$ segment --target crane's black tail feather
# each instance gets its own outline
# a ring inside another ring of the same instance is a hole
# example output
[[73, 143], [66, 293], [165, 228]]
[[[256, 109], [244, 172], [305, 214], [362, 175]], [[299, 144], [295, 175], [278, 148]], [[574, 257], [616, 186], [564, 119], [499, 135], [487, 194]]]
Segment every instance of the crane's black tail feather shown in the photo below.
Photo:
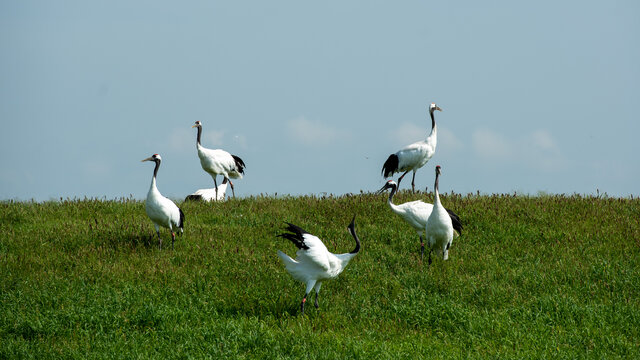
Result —
[[448, 209], [445, 208], [449, 214], [452, 221], [452, 223], [454, 230], [458, 232], [461, 236], [463, 227], [460, 219], [458, 215], [453, 212], [452, 210]]
[[234, 159], [237, 170], [239, 173], [244, 175], [244, 169], [246, 166], [243, 160], [239, 157], [235, 155], [232, 155], [233, 159]]
[[198, 195], [193, 194], [189, 195], [185, 198], [185, 201], [202, 201], [203, 199], [202, 195]]
[[382, 173], [384, 177], [385, 178], [386, 178], [392, 175], [396, 172], [398, 171], [399, 161], [398, 156], [395, 154], [391, 154], [385, 162], [382, 169]]
[[276, 236], [278, 236], [289, 240], [300, 249], [306, 250], [310, 248], [304, 243], [304, 239], [303, 235], [309, 233], [301, 228], [295, 225], [290, 223], [285, 223], [289, 226], [285, 229], [290, 233], [283, 233]]
[[182, 210], [179, 207], [180, 219], [178, 227], [181, 229], [185, 228], [184, 227], [184, 224], [185, 216]]

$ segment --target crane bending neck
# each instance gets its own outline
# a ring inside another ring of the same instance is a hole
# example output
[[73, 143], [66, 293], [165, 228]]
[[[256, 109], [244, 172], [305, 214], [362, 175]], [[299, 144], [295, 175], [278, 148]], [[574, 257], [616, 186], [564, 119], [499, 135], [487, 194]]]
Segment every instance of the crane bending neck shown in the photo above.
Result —
[[354, 250], [351, 252], [349, 253], [354, 255], [358, 253], [360, 249], [360, 241], [353, 227], [349, 227], [349, 230], [351, 234], [356, 242], [356, 246]]
[[393, 198], [395, 194], [397, 191], [397, 187], [393, 187], [390, 194], [388, 199], [388, 203], [391, 209], [394, 213], [399, 214], [401, 215], [403, 212], [397, 205], [393, 203]]
[[391, 190], [390, 194], [388, 198], [388, 202], [391, 207], [393, 208], [396, 205], [393, 202], [393, 198], [396, 192], [397, 188], [398, 187], [392, 187]]

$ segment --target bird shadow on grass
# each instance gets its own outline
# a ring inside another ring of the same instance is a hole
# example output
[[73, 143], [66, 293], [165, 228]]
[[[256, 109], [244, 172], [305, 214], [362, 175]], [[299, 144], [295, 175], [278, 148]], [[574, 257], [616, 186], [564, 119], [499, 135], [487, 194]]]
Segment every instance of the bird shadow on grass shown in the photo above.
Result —
[[[298, 302], [292, 303], [284, 297], [276, 296], [275, 298], [251, 299], [243, 299], [237, 298], [219, 302], [214, 305], [216, 312], [225, 316], [233, 317], [237, 316], [246, 317], [269, 318], [275, 318], [279, 319], [286, 318], [294, 318], [302, 315], [300, 311], [300, 305]], [[319, 311], [312, 306], [304, 313]]]
[[[104, 242], [114, 249], [120, 249], [127, 248], [132, 250], [135, 249], [152, 249], [160, 247], [159, 246], [158, 238], [152, 235], [144, 234], [129, 233], [125, 235], [110, 236], [105, 239], [104, 238]], [[168, 241], [163, 241], [163, 249], [168, 245], [169, 249], [171, 245], [171, 241], [169, 238]]]

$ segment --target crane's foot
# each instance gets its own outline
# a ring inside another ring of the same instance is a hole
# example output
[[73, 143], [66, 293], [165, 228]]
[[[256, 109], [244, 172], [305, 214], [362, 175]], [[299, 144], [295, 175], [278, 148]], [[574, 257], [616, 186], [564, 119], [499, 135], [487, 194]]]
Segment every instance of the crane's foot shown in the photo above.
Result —
[[301, 314], [304, 315], [304, 311], [306, 300], [306, 294], [301, 303]]

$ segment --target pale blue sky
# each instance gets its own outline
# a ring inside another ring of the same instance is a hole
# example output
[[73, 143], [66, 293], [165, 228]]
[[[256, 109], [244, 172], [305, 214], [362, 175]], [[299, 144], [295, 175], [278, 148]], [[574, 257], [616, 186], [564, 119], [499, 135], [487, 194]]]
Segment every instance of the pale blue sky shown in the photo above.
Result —
[[440, 134], [436, 154], [416, 176], [417, 188], [433, 187], [435, 165], [442, 165], [441, 191], [497, 193], [596, 193], [596, 188], [613, 196], [640, 195], [639, 124], [636, 106], [640, 103], [640, 1], [433, 2], [423, 1], [83, 1], [0, 1], [0, 199], [43, 200], [71, 197], [146, 197], [154, 165], [139, 161], [157, 152], [164, 158], [157, 182], [162, 194], [179, 199], [199, 188], [212, 187], [212, 179], [201, 169], [195, 148], [196, 130], [191, 128], [196, 119], [203, 122], [203, 146], [221, 148], [241, 157], [247, 165], [245, 178], [236, 182], [236, 195], [345, 193], [377, 190], [385, 183], [379, 172], [388, 155], [429, 134], [428, 104], [435, 101], [444, 111], [436, 114]]

